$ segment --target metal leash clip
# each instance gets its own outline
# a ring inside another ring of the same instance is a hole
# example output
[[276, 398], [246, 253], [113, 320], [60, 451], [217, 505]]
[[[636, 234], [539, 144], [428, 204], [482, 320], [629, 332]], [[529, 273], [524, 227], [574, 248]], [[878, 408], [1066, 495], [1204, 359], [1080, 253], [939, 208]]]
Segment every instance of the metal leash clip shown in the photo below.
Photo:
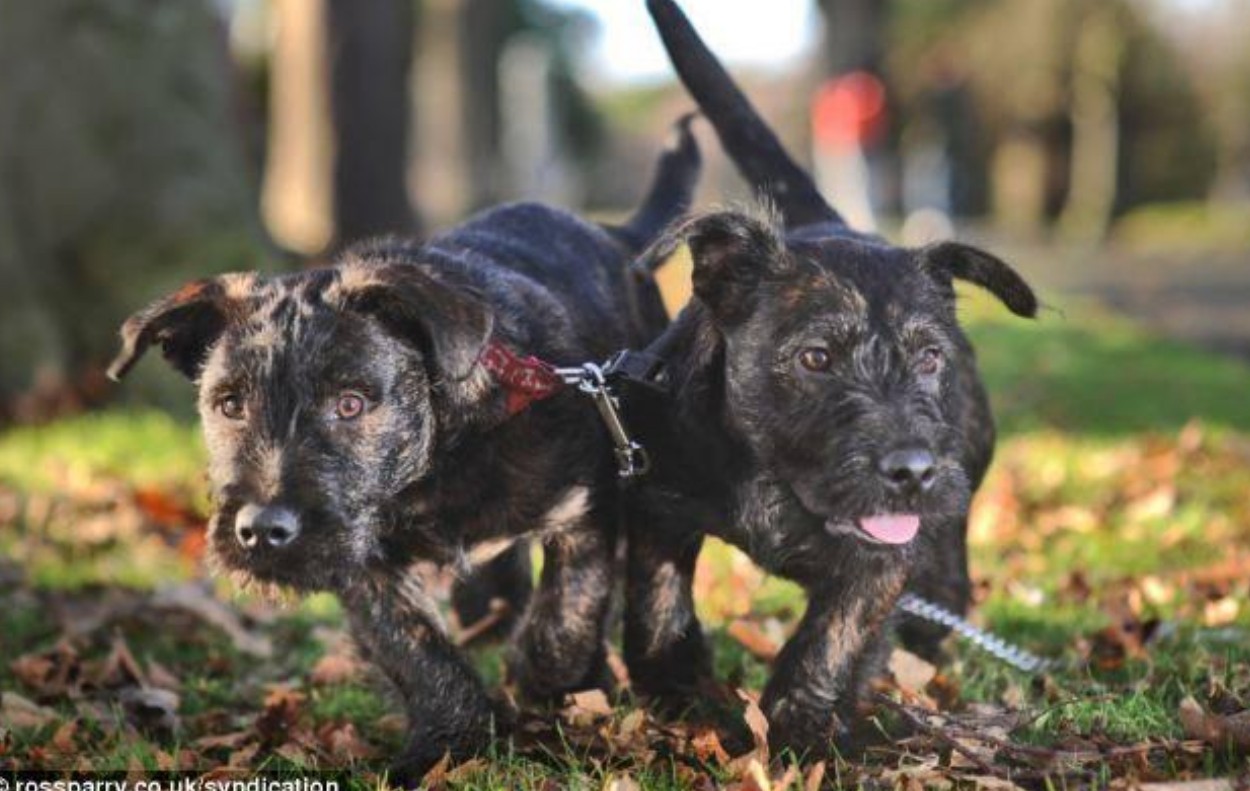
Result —
[[569, 384], [576, 384], [579, 390], [592, 398], [609, 433], [613, 442], [619, 478], [630, 479], [643, 476], [650, 470], [650, 459], [644, 447], [631, 438], [620, 415], [620, 405], [606, 378], [602, 367], [594, 363], [585, 363], [575, 368], [558, 368], [557, 373]]

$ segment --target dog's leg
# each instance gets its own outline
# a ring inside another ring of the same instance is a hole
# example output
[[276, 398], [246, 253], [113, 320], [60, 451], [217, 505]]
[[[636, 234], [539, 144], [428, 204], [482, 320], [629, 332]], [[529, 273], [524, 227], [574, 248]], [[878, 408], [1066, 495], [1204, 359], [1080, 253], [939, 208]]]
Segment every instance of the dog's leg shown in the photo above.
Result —
[[593, 503], [583, 513], [569, 514], [567, 520], [543, 540], [544, 558], [541, 577], [509, 657], [509, 675], [525, 697], [537, 701], [555, 701], [564, 693], [594, 687], [607, 688], [612, 685], [606, 662], [605, 631], [612, 586], [616, 519], [613, 505]]
[[[934, 525], [927, 525], [920, 538], [919, 555], [907, 585], [908, 591], [960, 615], [966, 614], [971, 598], [971, 583], [968, 570], [966, 531], [966, 516], [944, 518]], [[901, 641], [906, 649], [931, 661], [940, 659], [940, 645], [950, 630], [946, 627], [905, 615], [899, 619], [897, 630]]]
[[351, 629], [364, 657], [378, 667], [398, 689], [408, 716], [408, 737], [406, 747], [391, 768], [391, 783], [411, 786], [419, 782], [426, 771], [448, 753], [454, 760], [478, 754], [489, 745], [495, 714], [479, 678], [443, 631], [433, 604], [414, 577], [399, 570], [371, 576], [342, 594]]
[[769, 738], [775, 749], [823, 755], [831, 743], [849, 736], [848, 726], [863, 688], [874, 670], [863, 666], [866, 659], [880, 657], [880, 642], [885, 639], [885, 626], [906, 580], [907, 564], [854, 551], [836, 568], [845, 569], [808, 588], [809, 606], [797, 630], [780, 653], [760, 704], [770, 723]]
[[694, 609], [692, 588], [695, 565], [703, 538], [680, 529], [665, 530], [663, 522], [632, 513], [627, 545], [626, 610], [624, 634], [624, 650], [633, 688], [671, 708], [678, 708], [689, 703], [700, 678], [710, 676], [710, 655]]
[[500, 602], [507, 607], [483, 637], [501, 637], [509, 634], [527, 607], [533, 588], [529, 541], [517, 540], [506, 550], [480, 567], [473, 569], [465, 578], [456, 580], [451, 593], [452, 606], [462, 627], [470, 627], [491, 615]]

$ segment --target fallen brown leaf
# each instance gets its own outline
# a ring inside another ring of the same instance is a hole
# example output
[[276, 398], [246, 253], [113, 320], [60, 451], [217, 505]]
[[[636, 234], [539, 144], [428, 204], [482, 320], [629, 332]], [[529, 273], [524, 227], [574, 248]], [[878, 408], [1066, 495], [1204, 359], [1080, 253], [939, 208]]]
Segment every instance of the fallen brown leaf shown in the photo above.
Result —
[[926, 687], [936, 675], [937, 671], [934, 665], [919, 657], [901, 648], [895, 648], [889, 658], [888, 667], [896, 682], [901, 690], [913, 696], [918, 696], [923, 694]]
[[354, 725], [350, 722], [340, 724], [328, 723], [320, 728], [317, 733], [318, 740], [323, 748], [334, 758], [345, 761], [369, 760], [378, 756], [378, 751], [371, 745], [361, 739]]
[[265, 744], [274, 744], [285, 741], [298, 721], [306, 697], [303, 693], [285, 686], [273, 686], [269, 691], [264, 701], [264, 709], [257, 719], [255, 725], [256, 732]]
[[195, 748], [204, 751], [216, 749], [236, 749], [251, 739], [253, 734], [249, 731], [237, 731], [229, 733], [205, 736], [195, 740], [192, 744]]
[[1234, 791], [1239, 788], [1231, 778], [1208, 778], [1210, 779], [1144, 783], [1136, 786], [1138, 791]]
[[825, 761], [819, 761], [810, 768], [804, 782], [804, 791], [820, 791], [827, 769]]
[[756, 658], [771, 663], [775, 658], [780, 648], [757, 624], [745, 619], [737, 619], [731, 622], [727, 630], [728, 634]]
[[691, 747], [700, 761], [721, 766], [727, 765], [730, 761], [730, 757], [723, 747], [718, 734], [713, 728], [705, 727], [696, 732], [691, 739]]
[[58, 728], [52, 737], [49, 743], [54, 749], [63, 754], [70, 755], [75, 753], [77, 749], [75, 738], [78, 730], [78, 722], [75, 720], [68, 720]]
[[573, 693], [566, 697], [566, 704], [561, 713], [563, 718], [571, 725], [583, 727], [591, 725], [598, 720], [612, 715], [613, 709], [605, 694], [602, 690], [594, 689]]
[[[752, 736], [755, 749], [745, 757], [763, 764], [767, 765], [769, 758], [768, 734], [769, 726], [767, 719], [760, 707], [758, 701], [758, 696], [743, 689], [737, 689], [737, 694], [746, 704], [743, 714], [743, 718]], [[734, 761], [735, 765], [742, 761], [741, 757]]]
[[21, 656], [10, 663], [10, 671], [38, 696], [45, 698], [59, 697], [67, 695], [77, 696], [82, 680], [82, 668], [77, 651], [69, 642], [61, 641], [52, 649], [46, 652]]
[[171, 690], [177, 692], [181, 690], [181, 680], [165, 666], [154, 660], [149, 660], [148, 665], [148, 681], [154, 686]]
[[0, 692], [0, 726], [6, 729], [19, 730], [39, 728], [57, 720], [58, 716], [56, 712], [48, 708], [41, 706], [15, 693], [9, 692]]
[[1192, 738], [1199, 739], [1214, 746], [1228, 748], [1241, 751], [1250, 751], [1250, 710], [1228, 715], [1224, 715], [1208, 712], [1191, 696], [1187, 696], [1180, 704], [1178, 715], [1186, 734]]
[[604, 784], [603, 791], [641, 791], [642, 787], [637, 782], [627, 775], [620, 776], [614, 775], [610, 775]]
[[365, 667], [359, 661], [350, 656], [342, 654], [327, 654], [316, 663], [310, 672], [309, 679], [312, 684], [322, 686], [346, 683], [358, 679]]
[[113, 638], [109, 654], [93, 676], [92, 683], [105, 687], [138, 685], [145, 688], [149, 683], [146, 675], [121, 635], [116, 633]]

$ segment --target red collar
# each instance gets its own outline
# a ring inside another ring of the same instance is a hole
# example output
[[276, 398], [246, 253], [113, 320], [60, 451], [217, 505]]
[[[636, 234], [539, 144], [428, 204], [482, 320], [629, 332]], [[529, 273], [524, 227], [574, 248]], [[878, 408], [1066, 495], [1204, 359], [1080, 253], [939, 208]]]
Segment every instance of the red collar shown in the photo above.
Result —
[[506, 412], [510, 417], [523, 410], [532, 403], [550, 397], [567, 386], [551, 364], [532, 356], [521, 358], [498, 342], [491, 342], [484, 347], [479, 357], [481, 363], [506, 392]]

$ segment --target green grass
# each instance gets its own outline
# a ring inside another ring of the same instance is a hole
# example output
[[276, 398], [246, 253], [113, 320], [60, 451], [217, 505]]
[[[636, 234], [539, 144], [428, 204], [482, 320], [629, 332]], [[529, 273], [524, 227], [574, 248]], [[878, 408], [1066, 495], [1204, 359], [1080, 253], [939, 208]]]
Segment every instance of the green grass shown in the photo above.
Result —
[[197, 427], [155, 411], [127, 410], [86, 414], [43, 426], [13, 428], [0, 435], [0, 483], [25, 491], [53, 491], [88, 485], [102, 477], [120, 477], [135, 485], [162, 485], [197, 486], [203, 475], [203, 443]]
[[1133, 324], [1090, 305], [1054, 298], [1035, 322], [1016, 318], [988, 297], [971, 291], [965, 293], [960, 309], [977, 352], [982, 374], [993, 396], [997, 420], [1005, 433], [1014, 434], [1047, 429], [1096, 437], [1176, 430], [1197, 416], [1212, 427], [1250, 431], [1250, 409], [1246, 406], [1250, 387], [1250, 367], [1235, 360], [1215, 356], [1153, 335]]

